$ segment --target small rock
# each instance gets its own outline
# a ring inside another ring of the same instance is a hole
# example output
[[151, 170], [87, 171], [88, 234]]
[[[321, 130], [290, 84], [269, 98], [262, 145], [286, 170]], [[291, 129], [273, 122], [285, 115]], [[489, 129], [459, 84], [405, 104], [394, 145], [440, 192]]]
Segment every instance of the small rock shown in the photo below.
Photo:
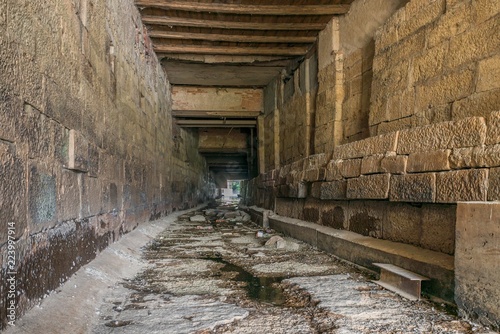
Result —
[[212, 209], [209, 209], [205, 210], [205, 215], [209, 217], [212, 217], [217, 216], [217, 211]]
[[265, 246], [268, 247], [280, 249], [282, 249], [286, 247], [286, 242], [282, 237], [278, 236], [272, 236], [265, 244]]
[[206, 220], [206, 218], [204, 216], [200, 215], [194, 215], [196, 216], [192, 216], [190, 219], [191, 222], [205, 222]]

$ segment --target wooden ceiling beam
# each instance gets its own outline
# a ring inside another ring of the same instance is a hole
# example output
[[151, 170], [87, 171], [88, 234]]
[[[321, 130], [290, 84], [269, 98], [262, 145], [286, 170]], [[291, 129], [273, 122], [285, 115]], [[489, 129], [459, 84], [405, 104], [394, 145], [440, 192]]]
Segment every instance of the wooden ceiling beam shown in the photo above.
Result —
[[235, 35], [215, 34], [191, 33], [171, 31], [152, 31], [148, 34], [151, 38], [166, 39], [204, 40], [207, 41], [234, 42], [261, 43], [313, 43], [317, 40], [315, 36], [274, 36], [252, 35]]
[[310, 46], [300, 47], [258, 47], [228, 46], [208, 46], [186, 45], [155, 45], [154, 48], [155, 52], [160, 56], [164, 54], [180, 53], [185, 54], [199, 54], [222, 55], [269, 55], [292, 56], [301, 56], [307, 54]]
[[213, 111], [191, 110], [172, 110], [172, 117], [183, 117], [190, 118], [188, 117], [199, 118], [197, 117], [204, 118], [219, 118], [223, 117], [234, 118], [254, 118], [260, 115], [261, 111]]
[[292, 15], [338, 15], [347, 13], [351, 5], [345, 4], [319, 5], [256, 5], [234, 4], [207, 3], [193, 2], [167, 1], [158, 1], [140, 0], [135, 2], [138, 7], [153, 8], [157, 8], [167, 10], [173, 10], [197, 12], [233, 14], [248, 15], [277, 15], [281, 16]]
[[153, 25], [170, 26], [168, 27], [181, 26], [205, 28], [233, 29], [254, 30], [264, 30], [268, 31], [279, 30], [287, 30], [291, 31], [304, 30], [320, 31], [325, 28], [326, 24], [322, 23], [300, 23], [294, 22], [276, 23], [250, 22], [228, 21], [203, 20], [197, 19], [177, 18], [175, 17], [146, 15], [142, 17], [143, 24]]

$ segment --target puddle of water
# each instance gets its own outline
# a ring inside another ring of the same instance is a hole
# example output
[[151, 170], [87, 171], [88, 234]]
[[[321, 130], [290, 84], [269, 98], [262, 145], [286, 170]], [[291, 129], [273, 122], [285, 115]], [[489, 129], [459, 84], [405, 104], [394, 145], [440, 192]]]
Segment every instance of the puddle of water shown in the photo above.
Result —
[[227, 272], [236, 272], [237, 274], [233, 279], [233, 280], [246, 283], [247, 294], [249, 298], [259, 301], [273, 304], [277, 306], [285, 304], [285, 298], [282, 289], [277, 286], [285, 277], [259, 277], [253, 275], [241, 267], [228, 262], [220, 258], [206, 258], [207, 260], [211, 260], [225, 265], [220, 271]]

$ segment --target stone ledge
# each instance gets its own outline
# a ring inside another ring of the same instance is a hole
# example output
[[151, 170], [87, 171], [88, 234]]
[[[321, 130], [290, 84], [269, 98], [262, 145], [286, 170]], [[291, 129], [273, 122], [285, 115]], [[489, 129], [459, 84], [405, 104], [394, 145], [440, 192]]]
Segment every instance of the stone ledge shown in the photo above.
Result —
[[[269, 216], [270, 227], [284, 234], [302, 241], [338, 257], [373, 271], [377, 270], [373, 263], [378, 262], [390, 263], [432, 279], [428, 282], [423, 283], [422, 289], [424, 293], [454, 304], [454, 257], [446, 254], [424, 249], [414, 246], [365, 236], [349, 231], [340, 230], [292, 218], [276, 215]], [[251, 216], [261, 216], [264, 210], [257, 207], [249, 207]]]

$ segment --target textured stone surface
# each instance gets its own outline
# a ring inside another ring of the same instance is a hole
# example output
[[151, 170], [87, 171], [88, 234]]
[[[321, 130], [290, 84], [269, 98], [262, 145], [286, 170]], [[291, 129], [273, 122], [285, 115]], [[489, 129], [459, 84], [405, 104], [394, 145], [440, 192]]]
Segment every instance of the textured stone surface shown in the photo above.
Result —
[[387, 156], [382, 159], [381, 164], [381, 171], [386, 173], [397, 174], [401, 174], [406, 172], [407, 163], [408, 157], [403, 155], [394, 155], [390, 156]]
[[480, 145], [484, 145], [486, 134], [486, 125], [483, 118], [475, 117], [452, 122], [445, 122], [423, 127], [401, 131], [399, 137], [397, 150], [398, 154], [408, 154], [412, 153], [432, 150], [458, 148]]
[[436, 202], [447, 203], [453, 203], [463, 201], [485, 201], [487, 193], [487, 179], [488, 171], [485, 169], [473, 169], [469, 170], [464, 170], [436, 173]]
[[498, 168], [493, 168], [489, 169], [488, 180], [488, 191], [487, 200], [490, 201], [496, 201], [500, 200], [500, 168], [496, 167]]
[[457, 210], [456, 243], [455, 263], [456, 283], [455, 293], [457, 305], [463, 314], [496, 328], [500, 328], [500, 307], [497, 302], [500, 298], [500, 292], [497, 288], [500, 284], [500, 269], [498, 262], [500, 243], [498, 236], [500, 232], [500, 226], [497, 222], [500, 218], [500, 206], [496, 203], [458, 203]]
[[418, 202], [434, 202], [436, 193], [436, 177], [434, 173], [425, 173], [421, 174], [391, 175], [390, 193], [389, 197], [391, 201]]
[[384, 154], [387, 152], [391, 152], [396, 150], [396, 143], [398, 136], [398, 132], [372, 137], [366, 139], [343, 145], [335, 147], [333, 158], [336, 159], [341, 159], [360, 158], [369, 155], [380, 154]]
[[366, 174], [372, 174], [384, 172], [383, 171], [381, 167], [381, 163], [384, 158], [384, 155], [374, 155], [372, 156], [365, 157], [362, 159], [361, 170], [361, 174], [365, 175]]
[[492, 145], [500, 143], [500, 111], [496, 111], [491, 113], [487, 119], [487, 132], [485, 144], [488, 145]]
[[450, 167], [454, 169], [472, 168], [481, 167], [495, 167], [500, 166], [500, 145], [496, 145], [492, 146], [486, 146], [469, 148], [455, 149], [452, 152], [449, 159], [450, 161]]
[[346, 199], [347, 180], [338, 180], [340, 181], [324, 182], [320, 182], [320, 199], [328, 200], [331, 199]]
[[361, 176], [357, 178], [349, 179], [347, 182], [347, 198], [354, 199], [388, 199], [389, 186], [390, 174], [377, 174], [375, 175]]
[[361, 165], [362, 159], [350, 159], [348, 160], [340, 160], [336, 162], [339, 171], [342, 176], [342, 177], [347, 178], [358, 177], [361, 173]]
[[409, 155], [407, 163], [407, 172], [411, 173], [416, 172], [440, 171], [449, 170], [450, 168], [449, 158], [450, 154], [450, 150], [436, 150], [438, 151], [424, 152], [414, 153]]

